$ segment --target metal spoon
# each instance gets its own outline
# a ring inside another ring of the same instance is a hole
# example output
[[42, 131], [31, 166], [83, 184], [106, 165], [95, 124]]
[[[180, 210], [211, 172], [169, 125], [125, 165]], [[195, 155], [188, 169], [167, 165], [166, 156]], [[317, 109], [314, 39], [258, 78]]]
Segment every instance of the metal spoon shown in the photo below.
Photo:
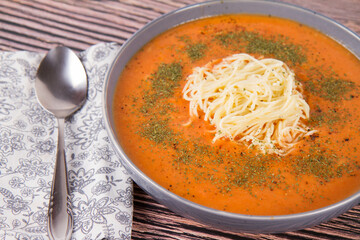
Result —
[[48, 229], [51, 240], [67, 240], [71, 238], [73, 224], [73, 220], [67, 175], [64, 146], [64, 126], [65, 118], [70, 115], [82, 106], [86, 99], [87, 91], [87, 77], [84, 67], [76, 54], [66, 47], [59, 47], [50, 50], [40, 64], [37, 73], [37, 78], [35, 84], [36, 93], [39, 101], [43, 107], [53, 114], [58, 120], [58, 146], [49, 206], [48, 217]]

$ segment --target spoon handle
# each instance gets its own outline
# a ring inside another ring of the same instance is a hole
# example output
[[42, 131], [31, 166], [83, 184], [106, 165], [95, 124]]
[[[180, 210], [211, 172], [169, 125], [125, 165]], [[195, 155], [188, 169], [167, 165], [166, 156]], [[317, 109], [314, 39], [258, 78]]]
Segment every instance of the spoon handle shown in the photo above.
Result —
[[73, 225], [73, 219], [71, 205], [71, 201], [69, 193], [68, 181], [67, 176], [67, 171], [65, 157], [64, 144], [64, 118], [58, 118], [58, 146], [52, 186], [49, 207], [48, 218], [48, 227], [50, 238], [53, 240], [69, 240], [71, 237]]

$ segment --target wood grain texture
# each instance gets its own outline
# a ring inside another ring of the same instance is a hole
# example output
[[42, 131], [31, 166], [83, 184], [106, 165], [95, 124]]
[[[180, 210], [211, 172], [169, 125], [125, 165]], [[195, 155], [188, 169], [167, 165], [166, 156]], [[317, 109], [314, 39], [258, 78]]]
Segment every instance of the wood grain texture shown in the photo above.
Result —
[[[109, 0], [101, 1], [79, 0], [75, 1], [65, 0], [60, 1], [38, 0], [0, 0], [0, 50], [12, 51], [21, 50], [44, 52], [60, 44], [68, 46], [78, 52], [84, 50], [94, 44], [101, 42], [114, 42], [122, 44], [136, 31], [147, 23], [163, 14], [192, 3], [201, 2], [201, 0]], [[134, 217], [132, 239], [203, 239], [212, 240], [235, 239], [265, 239], [269, 240], [292, 239], [360, 239], [360, 204], [342, 215], [318, 226], [298, 231], [279, 234], [259, 234], [237, 233], [215, 229], [181, 217], [155, 201], [135, 185], [134, 190]], [[343, 24], [360, 35], [360, 0], [283, 0], [283, 2], [292, 3], [318, 12], [326, 16], [330, 17]]]

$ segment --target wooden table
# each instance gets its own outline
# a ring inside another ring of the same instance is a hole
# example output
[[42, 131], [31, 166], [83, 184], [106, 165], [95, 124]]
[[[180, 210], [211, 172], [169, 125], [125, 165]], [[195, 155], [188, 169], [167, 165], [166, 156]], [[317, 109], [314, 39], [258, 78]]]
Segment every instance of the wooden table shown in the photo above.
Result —
[[[10, 51], [21, 50], [44, 52], [60, 44], [67, 46], [78, 52], [84, 50], [94, 44], [101, 42], [116, 42], [121, 44], [137, 30], [147, 23], [163, 14], [192, 3], [201, 2], [201, 0], [111, 0], [102, 1], [70, 0], [57, 1], [41, 0], [0, 0], [0, 50], [6, 50]], [[223, 239], [360, 239], [360, 204], [346, 213], [328, 222], [315, 227], [298, 231], [272, 235], [239, 233], [217, 230], [212, 228], [181, 217], [155, 201], [134, 184], [134, 216], [132, 238], [137, 239]], [[334, 19], [360, 34], [360, 0], [283, 0], [284, 2], [293, 3], [314, 10]]]

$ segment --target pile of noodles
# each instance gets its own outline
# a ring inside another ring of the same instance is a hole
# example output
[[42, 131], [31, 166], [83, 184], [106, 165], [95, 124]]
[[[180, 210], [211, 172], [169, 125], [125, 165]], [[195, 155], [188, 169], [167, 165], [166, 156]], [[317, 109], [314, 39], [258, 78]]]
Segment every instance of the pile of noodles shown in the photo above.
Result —
[[274, 59], [267, 58], [259, 60], [247, 54], [235, 54], [220, 60], [211, 62], [202, 67], [195, 67], [192, 74], [188, 76], [186, 85], [183, 90], [183, 97], [190, 103], [190, 117], [198, 117], [198, 111], [202, 110], [204, 114], [204, 120], [210, 122], [215, 128], [215, 135], [213, 142], [223, 137], [238, 142], [243, 142], [250, 147], [255, 147], [264, 153], [272, 153], [284, 155], [290, 152], [295, 144], [305, 136], [312, 135], [315, 131], [308, 128], [305, 124], [309, 116], [309, 106], [303, 97], [301, 84], [295, 80], [295, 75], [284, 62]]

